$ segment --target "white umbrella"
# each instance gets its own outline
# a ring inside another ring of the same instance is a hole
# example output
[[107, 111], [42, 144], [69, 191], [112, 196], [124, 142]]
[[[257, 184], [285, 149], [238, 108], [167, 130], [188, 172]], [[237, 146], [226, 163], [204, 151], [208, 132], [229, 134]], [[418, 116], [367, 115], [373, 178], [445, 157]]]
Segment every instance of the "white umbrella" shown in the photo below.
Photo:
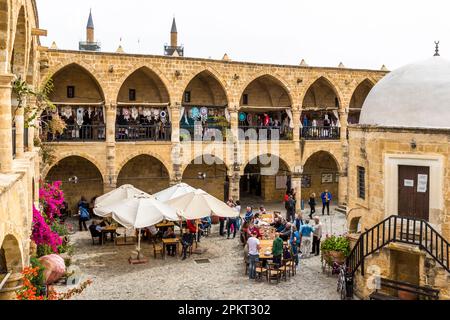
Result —
[[168, 201], [164, 203], [179, 210], [181, 216], [188, 220], [194, 220], [204, 218], [213, 215], [226, 218], [235, 218], [237, 215], [236, 211], [229, 207], [228, 205], [202, 190], [199, 189]]
[[96, 199], [95, 203], [94, 212], [97, 216], [104, 217], [111, 217], [111, 211], [108, 209], [104, 209], [104, 208], [125, 200], [134, 198], [137, 195], [142, 195], [150, 197], [150, 195], [138, 189], [131, 185], [124, 185]]
[[138, 260], [140, 257], [140, 249], [141, 229], [155, 225], [164, 220], [177, 221], [178, 219], [177, 209], [165, 204], [151, 196], [143, 195], [135, 195], [133, 198], [112, 204], [112, 205], [100, 208], [104, 212], [109, 212], [114, 220], [128, 229], [133, 228], [138, 230], [138, 245], [137, 249], [138, 253]]
[[154, 194], [154, 197], [159, 200], [165, 202], [179, 197], [191, 192], [195, 191], [196, 189], [185, 183], [180, 183], [164, 190], [158, 193]]

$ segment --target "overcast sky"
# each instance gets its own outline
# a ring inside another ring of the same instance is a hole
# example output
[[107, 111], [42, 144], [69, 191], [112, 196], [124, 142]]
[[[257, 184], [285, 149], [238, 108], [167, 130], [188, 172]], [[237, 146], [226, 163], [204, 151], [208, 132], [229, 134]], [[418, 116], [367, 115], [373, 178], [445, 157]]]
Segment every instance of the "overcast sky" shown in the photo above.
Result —
[[50, 46], [54, 40], [60, 49], [78, 49], [78, 41], [85, 39], [85, 31], [90, 7], [93, 13], [96, 39], [102, 43], [102, 51], [115, 51], [122, 37], [122, 45], [126, 53], [163, 54], [163, 45], [169, 42], [169, 34], [173, 16], [176, 17], [179, 35], [179, 42], [185, 46], [185, 56], [220, 59], [226, 52], [232, 60], [282, 64], [299, 64], [302, 58], [312, 66], [336, 66], [342, 61], [346, 67], [379, 69], [383, 63], [391, 70], [410, 62], [430, 57], [434, 52], [434, 40], [441, 40], [441, 55], [450, 59], [450, 1], [446, 0], [286, 0], [130, 0], [123, 1], [105, 0], [37, 0], [41, 27], [48, 30], [48, 37], [41, 37], [42, 45]]

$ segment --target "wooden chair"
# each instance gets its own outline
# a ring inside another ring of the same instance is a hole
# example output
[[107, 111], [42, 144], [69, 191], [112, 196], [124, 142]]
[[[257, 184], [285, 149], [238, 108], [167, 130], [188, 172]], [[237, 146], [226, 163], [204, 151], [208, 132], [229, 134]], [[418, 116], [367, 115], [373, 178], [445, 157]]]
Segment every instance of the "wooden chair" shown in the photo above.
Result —
[[94, 232], [93, 228], [89, 228], [89, 229], [91, 236], [92, 240], [92, 244], [95, 245], [95, 239], [98, 238], [98, 244], [101, 245], [102, 245], [104, 241], [103, 242], [104, 238], [103, 240], [103, 235], [102, 233], [96, 234], [94, 234]]
[[292, 266], [291, 268], [292, 259], [284, 259], [280, 268], [279, 269], [281, 272], [282, 278], [286, 281], [287, 281], [287, 277], [291, 278]]
[[262, 280], [264, 275], [265, 276], [267, 280], [268, 275], [267, 274], [267, 269], [263, 267], [263, 263], [260, 261], [259, 260], [256, 264], [256, 279], [254, 280]]
[[156, 243], [156, 242], [154, 239], [152, 242], [154, 253], [154, 258], [157, 259], [157, 254], [161, 254], [161, 258], [165, 257], [164, 256], [163, 247], [161, 244]]
[[282, 274], [281, 270], [279, 269], [277, 264], [272, 263], [268, 263], [267, 275], [267, 279], [270, 284], [272, 280], [276, 280], [278, 285], [279, 281], [280, 282]]

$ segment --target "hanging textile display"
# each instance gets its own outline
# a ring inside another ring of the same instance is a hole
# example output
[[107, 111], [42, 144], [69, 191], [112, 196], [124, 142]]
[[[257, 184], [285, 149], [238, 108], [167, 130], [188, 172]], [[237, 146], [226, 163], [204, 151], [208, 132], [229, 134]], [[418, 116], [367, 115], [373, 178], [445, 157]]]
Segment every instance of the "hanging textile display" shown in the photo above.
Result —
[[79, 126], [82, 126], [84, 121], [84, 109], [83, 107], [79, 107], [77, 110], [77, 119], [76, 121]]
[[294, 129], [294, 124], [292, 110], [290, 109], [286, 109], [286, 112], [288, 116], [289, 120], [289, 127], [292, 129]]
[[231, 116], [229, 111], [228, 108], [225, 108], [225, 117], [228, 122], [231, 122]]
[[131, 117], [135, 120], [137, 120], [138, 116], [139, 118], [139, 113], [137, 108], [135, 107], [134, 106], [131, 110]]
[[68, 119], [69, 118], [72, 116], [72, 108], [70, 106], [66, 106], [64, 107], [63, 107], [61, 111], [61, 115]]
[[239, 115], [239, 121], [243, 122], [247, 119], [247, 115], [245, 113], [241, 112]]

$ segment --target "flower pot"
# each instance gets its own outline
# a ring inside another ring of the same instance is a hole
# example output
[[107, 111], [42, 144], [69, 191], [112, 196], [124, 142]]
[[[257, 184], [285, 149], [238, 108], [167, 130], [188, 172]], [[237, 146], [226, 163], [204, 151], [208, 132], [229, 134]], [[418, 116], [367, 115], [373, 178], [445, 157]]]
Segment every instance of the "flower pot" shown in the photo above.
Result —
[[0, 291], [0, 300], [16, 300], [16, 291], [22, 288], [23, 281], [22, 279], [23, 277], [21, 273], [14, 273], [9, 277], [4, 286]]
[[337, 262], [337, 263], [341, 264], [345, 262], [345, 256], [343, 252], [339, 251], [330, 251], [329, 254], [333, 262]]

